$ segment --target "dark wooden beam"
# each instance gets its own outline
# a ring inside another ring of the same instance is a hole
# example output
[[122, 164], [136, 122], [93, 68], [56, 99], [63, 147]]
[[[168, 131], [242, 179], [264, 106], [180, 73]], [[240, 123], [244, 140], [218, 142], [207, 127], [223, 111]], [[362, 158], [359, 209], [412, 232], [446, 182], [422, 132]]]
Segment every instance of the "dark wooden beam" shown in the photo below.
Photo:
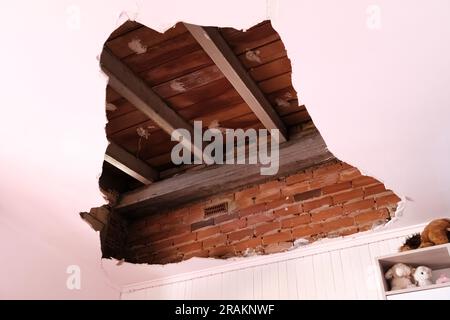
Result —
[[111, 142], [108, 146], [105, 155], [104, 160], [119, 169], [126, 173], [132, 177], [146, 185], [148, 185], [155, 181], [159, 179], [159, 173], [148, 165], [148, 164], [134, 156], [116, 144]]
[[[192, 125], [181, 117], [162, 100], [147, 84], [144, 80], [139, 77], [119, 59], [107, 48], [104, 48], [101, 57], [100, 61], [103, 71], [108, 75], [109, 79], [108, 83], [113, 89], [156, 123], [159, 127], [170, 135], [177, 129], [184, 129], [188, 131], [193, 138], [194, 134], [194, 129]], [[196, 146], [191, 139], [184, 139], [180, 142], [191, 150], [194, 155], [202, 160], [202, 149]]]
[[309, 167], [323, 163], [335, 158], [327, 147], [319, 132], [315, 131], [304, 136], [292, 137], [290, 141], [280, 145], [279, 170], [276, 175], [268, 176], [261, 175], [260, 170], [261, 164], [249, 165], [215, 165], [198, 170], [190, 171], [180, 175], [159, 181], [143, 188], [123, 194], [119, 203], [116, 207], [117, 211], [125, 214], [130, 217], [146, 215], [181, 206], [197, 200], [250, 185], [259, 183], [300, 171]]
[[263, 93], [247, 72], [237, 57], [216, 28], [210, 27], [203, 27], [185, 23], [185, 26], [230, 82], [262, 123], [268, 129], [276, 129], [280, 130], [279, 139], [280, 144], [288, 140], [288, 132], [283, 122], [271, 105]]

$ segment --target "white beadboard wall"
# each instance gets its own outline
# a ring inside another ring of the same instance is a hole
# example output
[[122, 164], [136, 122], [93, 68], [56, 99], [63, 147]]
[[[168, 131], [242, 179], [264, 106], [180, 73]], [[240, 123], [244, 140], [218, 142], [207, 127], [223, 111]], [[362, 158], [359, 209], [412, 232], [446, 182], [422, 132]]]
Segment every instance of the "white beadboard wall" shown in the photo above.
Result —
[[254, 259], [241, 259], [232, 264], [222, 267], [196, 271], [167, 278], [158, 279], [146, 282], [129, 285], [122, 288], [121, 299], [216, 299], [220, 300], [237, 299], [381, 299], [379, 275], [375, 265], [375, 257], [395, 253], [407, 235], [421, 231], [425, 225], [418, 225], [413, 227], [362, 234], [333, 240], [324, 241], [284, 253], [258, 257]]

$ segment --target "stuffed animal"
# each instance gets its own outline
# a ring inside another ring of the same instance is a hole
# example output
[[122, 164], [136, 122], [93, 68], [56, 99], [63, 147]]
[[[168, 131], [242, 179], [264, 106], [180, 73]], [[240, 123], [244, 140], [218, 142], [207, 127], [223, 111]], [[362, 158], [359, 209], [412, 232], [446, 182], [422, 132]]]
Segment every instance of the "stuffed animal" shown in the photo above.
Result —
[[427, 286], [432, 284], [432, 270], [429, 268], [425, 266], [419, 266], [414, 270], [413, 275], [413, 277], [417, 286], [421, 287], [423, 286]]
[[421, 234], [421, 243], [419, 248], [427, 247], [435, 245], [444, 244], [449, 242], [449, 238], [448, 236], [450, 229], [450, 219], [438, 219], [430, 222], [425, 228]]
[[435, 282], [436, 284], [440, 284], [450, 282], [450, 278], [445, 274], [441, 274], [436, 280]]
[[450, 219], [442, 218], [444, 219], [437, 219], [432, 221], [426, 226], [421, 234], [414, 234], [407, 238], [404, 243], [400, 248], [399, 251], [404, 251], [427, 247], [435, 245], [444, 244], [450, 242]]
[[385, 274], [385, 278], [390, 281], [390, 290], [397, 290], [404, 289], [417, 286], [413, 282], [412, 276], [413, 270], [410, 266], [402, 263], [397, 263], [392, 266]]

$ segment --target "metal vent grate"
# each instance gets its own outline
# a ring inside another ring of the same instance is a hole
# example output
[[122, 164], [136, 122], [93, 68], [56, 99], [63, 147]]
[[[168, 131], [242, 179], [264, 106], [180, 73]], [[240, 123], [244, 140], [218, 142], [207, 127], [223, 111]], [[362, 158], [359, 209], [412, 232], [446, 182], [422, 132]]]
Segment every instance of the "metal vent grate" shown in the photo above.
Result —
[[221, 203], [204, 208], [204, 213], [206, 217], [209, 216], [213, 215], [218, 214], [228, 213], [228, 202], [225, 202]]

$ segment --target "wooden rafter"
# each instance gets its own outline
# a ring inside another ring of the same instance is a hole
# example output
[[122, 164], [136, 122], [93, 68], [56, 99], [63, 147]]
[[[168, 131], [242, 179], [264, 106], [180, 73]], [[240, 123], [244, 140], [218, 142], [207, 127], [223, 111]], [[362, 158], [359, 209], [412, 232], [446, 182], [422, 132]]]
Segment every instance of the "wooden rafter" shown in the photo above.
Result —
[[262, 123], [268, 129], [277, 129], [280, 131], [279, 138], [280, 142], [284, 142], [288, 140], [288, 134], [285, 125], [257, 85], [248, 74], [237, 57], [216, 28], [199, 26], [185, 23], [185, 26], [230, 82]]
[[159, 179], [159, 173], [143, 161], [135, 157], [122, 148], [116, 144], [111, 142], [108, 146], [106, 152], [104, 160], [132, 177], [146, 185], [148, 185], [155, 181]]
[[261, 165], [252, 164], [230, 165], [215, 165], [200, 170], [187, 172], [171, 178], [165, 179], [141, 189], [123, 194], [120, 202], [116, 208], [120, 212], [131, 214], [150, 214], [165, 209], [178, 206], [207, 197], [248, 185], [260, 183], [266, 180], [300, 171], [306, 168], [334, 159], [334, 157], [329, 151], [324, 141], [319, 133], [316, 131], [305, 136], [292, 137], [288, 142], [280, 145], [279, 156], [279, 172], [273, 176], [262, 176], [260, 172]]
[[[148, 86], [144, 80], [139, 77], [119, 59], [107, 48], [104, 48], [100, 61], [104, 72], [109, 76], [109, 85], [117, 92], [157, 124], [164, 131], [171, 135], [174, 130], [180, 129], [184, 129], [189, 132], [191, 137], [195, 136], [193, 126], [181, 117], [172, 109]], [[192, 139], [182, 139], [181, 143], [193, 153], [198, 159], [202, 159], [202, 148], [194, 144]]]

